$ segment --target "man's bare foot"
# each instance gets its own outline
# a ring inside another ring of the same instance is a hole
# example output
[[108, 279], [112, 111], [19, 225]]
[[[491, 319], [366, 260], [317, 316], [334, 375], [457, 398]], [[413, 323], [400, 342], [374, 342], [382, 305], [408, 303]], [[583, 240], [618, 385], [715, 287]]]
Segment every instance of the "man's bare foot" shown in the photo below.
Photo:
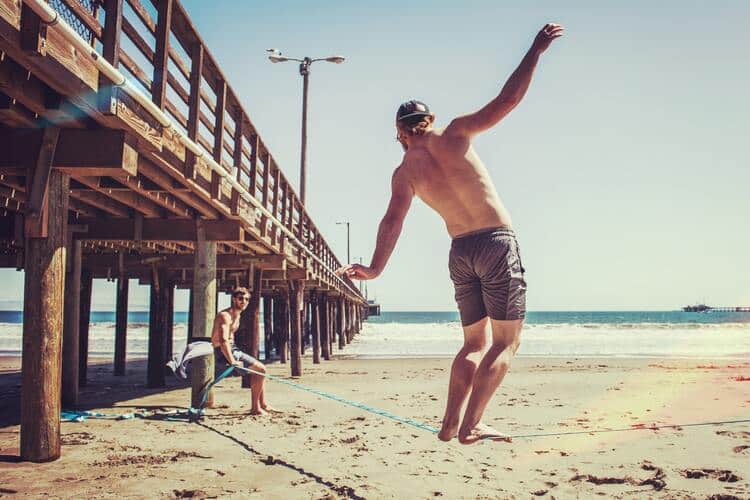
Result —
[[275, 413], [281, 413], [283, 412], [267, 404], [261, 406], [262, 410], [265, 410], [266, 412]]
[[250, 410], [249, 415], [256, 416], [261, 416], [266, 414], [266, 412], [259, 408], [255, 408], [257, 409], [251, 409], [251, 412]]
[[512, 442], [512, 438], [509, 436], [487, 425], [480, 422], [467, 432], [465, 432], [463, 428], [459, 431], [458, 440], [463, 444], [472, 444], [482, 440]]
[[446, 422], [444, 419], [441, 429], [438, 434], [438, 438], [443, 441], [447, 442], [453, 439], [457, 435], [458, 427], [458, 421], [450, 422]]

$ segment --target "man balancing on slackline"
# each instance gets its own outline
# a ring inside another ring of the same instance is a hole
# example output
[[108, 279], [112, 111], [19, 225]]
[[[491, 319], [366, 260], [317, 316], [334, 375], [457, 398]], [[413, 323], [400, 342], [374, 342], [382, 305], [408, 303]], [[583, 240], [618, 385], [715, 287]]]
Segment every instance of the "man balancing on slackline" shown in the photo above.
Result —
[[[480, 422], [482, 414], [503, 378], [518, 348], [525, 311], [526, 284], [516, 239], [509, 213], [502, 204], [487, 170], [470, 145], [473, 137], [497, 124], [521, 101], [529, 85], [539, 57], [564, 30], [560, 24], [546, 24], [536, 37], [531, 47], [498, 96], [476, 112], [455, 118], [444, 128], [433, 128], [434, 116], [424, 103], [412, 100], [400, 105], [396, 117], [397, 138], [405, 151], [402, 163], [393, 173], [391, 199], [378, 230], [376, 247], [369, 267], [351, 263], [337, 271], [354, 279], [369, 280], [381, 274], [394, 248], [413, 197], [417, 195], [444, 219], [448, 232], [453, 239], [449, 259], [449, 267], [464, 333], [464, 344], [453, 361], [446, 409], [438, 439], [448, 441], [457, 435], [460, 443], [469, 444], [481, 439], [510, 440], [506, 435]], [[488, 322], [491, 327], [492, 345], [485, 352]], [[462, 421], [459, 414], [468, 395], [469, 399]]]
[[[249, 306], [250, 292], [244, 287], [238, 287], [232, 291], [230, 307], [219, 312], [214, 321], [211, 337], [211, 343], [214, 349], [216, 372], [223, 371], [230, 365], [252, 370], [257, 372], [266, 373], [266, 368], [262, 363], [252, 356], [237, 349], [234, 343], [234, 336], [240, 325], [241, 313]], [[251, 397], [251, 415], [262, 415], [267, 411], [276, 411], [265, 402], [265, 376], [250, 373]]]

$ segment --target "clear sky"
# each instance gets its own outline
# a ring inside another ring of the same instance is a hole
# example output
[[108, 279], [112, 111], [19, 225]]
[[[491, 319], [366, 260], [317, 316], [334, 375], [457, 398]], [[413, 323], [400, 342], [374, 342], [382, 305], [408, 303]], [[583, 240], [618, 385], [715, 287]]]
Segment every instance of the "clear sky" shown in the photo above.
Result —
[[[345, 229], [335, 222], [350, 220], [352, 256], [369, 260], [375, 245], [376, 228], [388, 201], [391, 171], [401, 162], [402, 150], [395, 141], [394, 116], [398, 103], [415, 97], [428, 103], [443, 126], [455, 115], [475, 110], [495, 96], [545, 22], [560, 22], [567, 31], [542, 57], [527, 97], [503, 122], [474, 142], [514, 220], [529, 284], [528, 306], [532, 310], [593, 309], [671, 309], [701, 300], [714, 305], [750, 305], [750, 209], [748, 157], [750, 67], [748, 63], [750, 4], [746, 2], [632, 2], [624, 3], [535, 1], [502, 5], [494, 0], [441, 1], [432, 0], [363, 2], [278, 0], [269, 2], [183, 0], [188, 13], [286, 175], [296, 186], [299, 170], [301, 82], [295, 63], [270, 64], [264, 49], [274, 47], [291, 57], [345, 55], [345, 64], [314, 63], [310, 78], [307, 208], [342, 261], [346, 253]], [[447, 268], [449, 239], [441, 219], [420, 201], [415, 201], [386, 272], [368, 286], [386, 310], [451, 310], [455, 308]], [[22, 296], [22, 274], [3, 270], [0, 300], [15, 301]], [[96, 283], [94, 308], [109, 308], [115, 298], [112, 286]], [[146, 287], [132, 292], [131, 303], [146, 305]]]

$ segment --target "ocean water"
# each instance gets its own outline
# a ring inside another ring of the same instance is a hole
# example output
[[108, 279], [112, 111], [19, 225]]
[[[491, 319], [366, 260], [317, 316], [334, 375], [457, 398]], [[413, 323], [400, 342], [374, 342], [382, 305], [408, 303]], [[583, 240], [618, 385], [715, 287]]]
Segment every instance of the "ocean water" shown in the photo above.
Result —
[[[522, 335], [518, 356], [563, 357], [634, 357], [729, 358], [750, 359], [750, 313], [689, 313], [672, 311], [624, 312], [535, 312], [528, 313]], [[453, 357], [462, 345], [463, 337], [458, 315], [454, 312], [385, 312], [379, 317], [369, 318], [362, 332], [346, 350], [346, 353], [367, 357]]]
[[[529, 312], [523, 332], [519, 356], [564, 357], [661, 357], [750, 359], [750, 313], [713, 312], [709, 313], [661, 312]], [[384, 312], [378, 317], [372, 317], [365, 322], [363, 330], [343, 352], [366, 358], [423, 357], [453, 357], [462, 344], [461, 326], [456, 312]], [[114, 312], [92, 312], [89, 339], [89, 355], [112, 355], [114, 348]], [[18, 311], [0, 311], [0, 355], [20, 355], [22, 343], [22, 313]], [[130, 312], [127, 350], [129, 356], [146, 356], [148, 344], [148, 312]], [[185, 345], [187, 333], [187, 313], [175, 312], [174, 350], [178, 351]]]

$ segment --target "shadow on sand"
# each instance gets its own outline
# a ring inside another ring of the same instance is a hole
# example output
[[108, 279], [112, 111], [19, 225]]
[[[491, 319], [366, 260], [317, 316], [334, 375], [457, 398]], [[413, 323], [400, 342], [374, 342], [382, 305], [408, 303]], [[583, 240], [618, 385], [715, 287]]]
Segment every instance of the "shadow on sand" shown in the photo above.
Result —
[[[118, 404], [153, 394], [159, 394], [188, 387], [188, 383], [174, 376], [168, 369], [165, 387], [157, 388], [146, 387], [146, 360], [135, 360], [128, 363], [125, 376], [114, 376], [112, 362], [102, 361], [92, 361], [88, 369], [88, 378], [86, 386], [80, 388], [78, 411], [112, 408], [108, 413], [129, 413], [135, 410], [144, 410], [152, 413], [140, 418], [159, 421], [174, 420], [174, 411], [187, 410], [187, 406], [159, 405], [138, 405]], [[278, 457], [262, 453], [241, 440], [210, 425], [203, 420], [191, 421], [186, 418], [182, 422], [195, 424], [239, 445], [261, 462], [269, 466], [282, 466], [311, 479], [335, 492], [339, 496], [356, 500], [365, 498], [356, 494], [352, 486], [338, 485], [316, 474]], [[16, 434], [16, 430], [9, 429], [20, 424], [21, 371], [7, 371], [0, 374], [0, 433]], [[16, 455], [0, 454], [0, 463], [21, 463], [21, 458]]]
[[[79, 389], [79, 405], [75, 408], [64, 408], [84, 411], [101, 408], [110, 408], [119, 403], [155, 394], [159, 394], [187, 387], [188, 383], [175, 377], [166, 367], [165, 386], [157, 388], [148, 388], [146, 382], [146, 359], [141, 359], [128, 362], [125, 376], [113, 376], [113, 363], [103, 360], [91, 360], [88, 369], [87, 384]], [[21, 371], [5, 371], [0, 374], [0, 433], [8, 428], [20, 424], [21, 414]]]

